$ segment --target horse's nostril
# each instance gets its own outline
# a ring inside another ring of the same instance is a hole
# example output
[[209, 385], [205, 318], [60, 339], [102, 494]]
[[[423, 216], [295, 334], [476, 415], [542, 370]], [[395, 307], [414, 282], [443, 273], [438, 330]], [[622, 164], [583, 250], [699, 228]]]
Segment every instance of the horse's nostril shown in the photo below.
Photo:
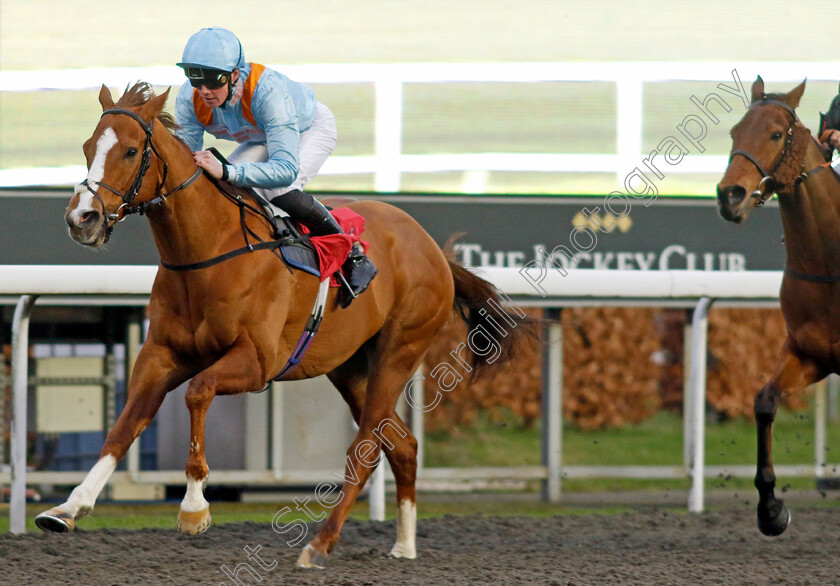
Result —
[[733, 185], [722, 188], [718, 186], [718, 198], [720, 202], [730, 205], [738, 205], [744, 200], [747, 194], [746, 189], [740, 185]]
[[733, 203], [741, 203], [745, 198], [747, 194], [746, 190], [743, 186], [737, 185], [731, 189], [730, 194], [730, 201]]
[[89, 210], [80, 215], [78, 223], [81, 225], [90, 225], [98, 222], [100, 217], [100, 213], [94, 210]]

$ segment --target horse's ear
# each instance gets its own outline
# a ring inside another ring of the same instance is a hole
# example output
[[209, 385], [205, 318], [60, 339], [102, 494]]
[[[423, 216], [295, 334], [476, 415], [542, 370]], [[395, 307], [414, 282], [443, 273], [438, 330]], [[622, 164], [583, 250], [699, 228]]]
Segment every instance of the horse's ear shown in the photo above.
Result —
[[801, 98], [804, 92], [806, 84], [807, 79], [806, 79], [787, 94], [785, 98], [785, 102], [794, 109], [798, 107]]
[[752, 86], [752, 101], [754, 102], [759, 100], [763, 98], [765, 94], [764, 91], [764, 84], [763, 79], [758, 75], [756, 80]]
[[169, 94], [171, 87], [164, 92], [162, 94], [151, 99], [141, 108], [140, 113], [141, 117], [148, 122], [150, 122], [160, 115], [163, 110]]
[[110, 90], [103, 84], [100, 91], [99, 96], [99, 101], [104, 111], [114, 106], [114, 102], [111, 95]]

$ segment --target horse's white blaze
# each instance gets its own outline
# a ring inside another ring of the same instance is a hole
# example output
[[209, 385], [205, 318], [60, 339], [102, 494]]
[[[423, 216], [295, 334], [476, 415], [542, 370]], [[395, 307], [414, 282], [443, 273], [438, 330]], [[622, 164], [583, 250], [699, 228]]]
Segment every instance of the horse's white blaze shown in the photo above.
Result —
[[106, 455], [95, 464], [86, 477], [84, 481], [73, 490], [67, 502], [59, 507], [61, 509], [70, 514], [75, 518], [80, 518], [90, 513], [94, 506], [95, 502], [117, 465], [116, 459], [110, 455]]
[[390, 553], [391, 556], [399, 558], [416, 559], [416, 507], [415, 503], [407, 499], [398, 503], [396, 524], [397, 526], [397, 540]]
[[209, 502], [204, 498], [202, 488], [203, 480], [197, 480], [188, 477], [187, 482], [187, 488], [185, 496], [180, 507], [182, 511], [191, 513], [201, 511], [209, 507]]
[[[88, 185], [95, 190], [97, 183], [103, 179], [105, 170], [105, 163], [108, 154], [113, 147], [119, 141], [112, 127], [107, 127], [97, 141], [96, 146], [96, 152], [87, 176]], [[85, 212], [93, 210], [93, 194], [83, 185], [80, 184], [75, 187], [75, 193], [79, 195], [79, 201], [77, 205], [71, 212], [71, 218], [75, 220]]]

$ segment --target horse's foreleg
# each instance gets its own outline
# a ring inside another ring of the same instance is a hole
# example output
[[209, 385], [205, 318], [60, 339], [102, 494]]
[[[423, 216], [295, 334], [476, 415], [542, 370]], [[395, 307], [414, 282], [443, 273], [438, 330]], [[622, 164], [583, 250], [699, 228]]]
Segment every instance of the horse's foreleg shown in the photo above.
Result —
[[34, 521], [41, 530], [52, 532], [66, 532], [74, 529], [76, 520], [92, 512], [96, 500], [119, 462], [124, 456], [130, 446], [151, 421], [158, 410], [167, 392], [185, 380], [189, 374], [176, 366], [168, 349], [147, 342], [141, 350], [130, 382], [126, 404], [113, 428], [109, 432], [99, 458], [82, 483], [74, 489], [66, 502], [38, 515]]
[[206, 461], [204, 448], [206, 414], [215, 395], [234, 394], [257, 390], [265, 383], [255, 347], [249, 341], [236, 346], [218, 361], [192, 379], [185, 398], [190, 415], [190, 439], [189, 454], [186, 466], [187, 490], [178, 512], [177, 527], [183, 533], [193, 535], [203, 532], [210, 526], [211, 520], [209, 505], [203, 494], [203, 486], [207, 479], [209, 471]]
[[764, 535], [775, 536], [784, 532], [790, 522], [790, 514], [782, 500], [777, 498], [774, 491], [776, 479], [772, 463], [771, 432], [776, 413], [778, 399], [784, 395], [813, 383], [822, 378], [816, 365], [809, 361], [804, 361], [792, 353], [788, 341], [783, 349], [781, 359], [773, 378], [756, 395], [754, 406], [757, 434], [757, 470], [755, 480], [755, 485], [759, 493], [759, 502], [757, 508], [758, 527]]

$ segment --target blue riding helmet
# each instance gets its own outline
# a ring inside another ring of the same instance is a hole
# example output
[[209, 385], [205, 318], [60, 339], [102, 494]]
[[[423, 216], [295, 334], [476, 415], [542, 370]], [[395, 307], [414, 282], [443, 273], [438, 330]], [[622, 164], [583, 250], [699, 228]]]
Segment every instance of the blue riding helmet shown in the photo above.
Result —
[[204, 68], [230, 72], [245, 65], [245, 61], [240, 40], [230, 31], [220, 27], [211, 27], [202, 29], [191, 37], [184, 48], [182, 60], [175, 65], [185, 69], [190, 68]]

